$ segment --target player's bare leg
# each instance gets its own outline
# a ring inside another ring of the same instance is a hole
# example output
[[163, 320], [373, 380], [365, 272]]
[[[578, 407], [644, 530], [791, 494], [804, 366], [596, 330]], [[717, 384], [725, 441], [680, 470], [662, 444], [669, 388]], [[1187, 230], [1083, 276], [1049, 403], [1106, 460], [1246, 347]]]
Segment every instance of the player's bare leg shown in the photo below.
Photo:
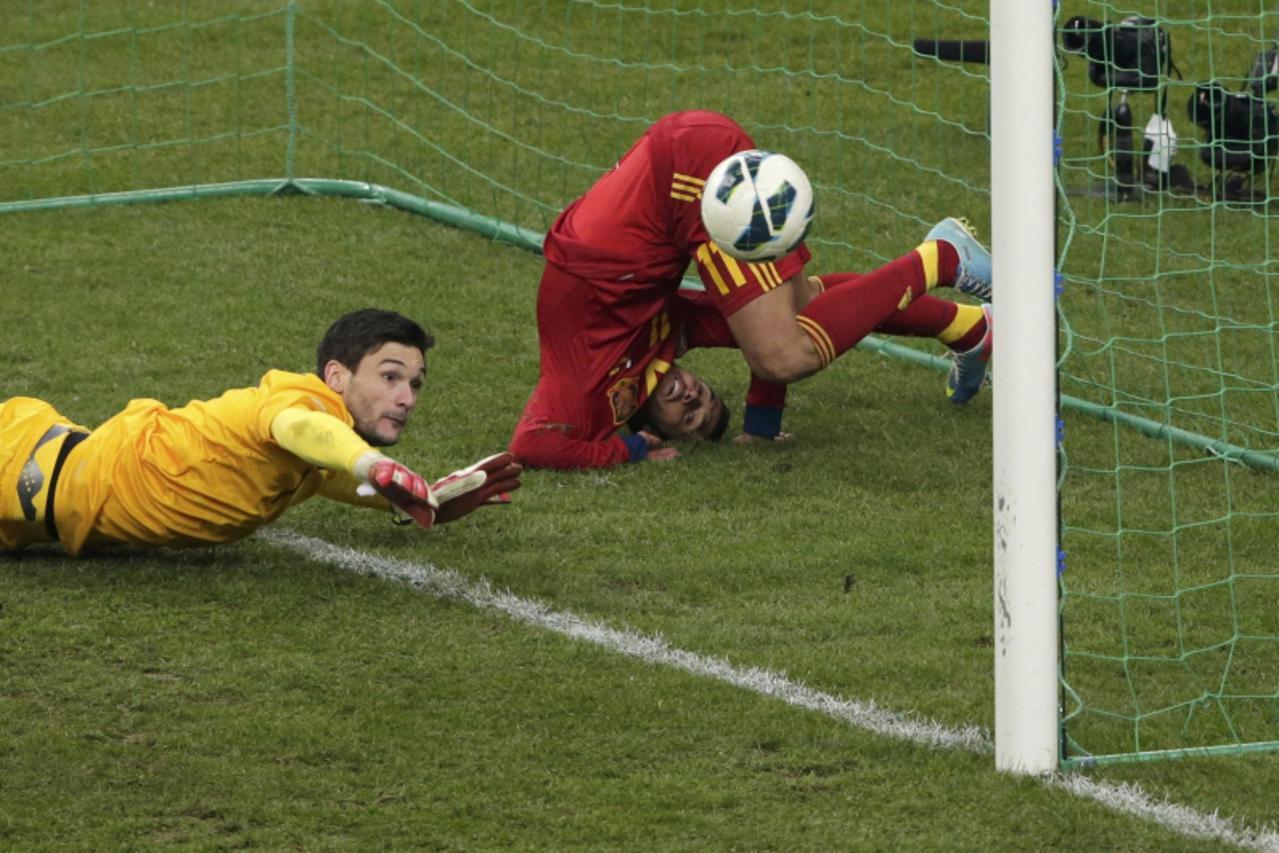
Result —
[[[729, 316], [727, 322], [742, 353], [753, 373], [760, 378], [771, 382], [790, 383], [811, 375], [825, 366], [813, 340], [798, 324], [793, 279], [763, 294]], [[802, 274], [794, 278], [802, 279]]]
[[907, 308], [934, 287], [948, 285], [955, 280], [960, 260], [953, 246], [944, 241], [928, 240], [905, 256], [818, 294], [797, 310], [797, 302], [809, 296], [814, 283], [799, 276], [764, 294], [728, 317], [728, 323], [752, 371], [762, 379], [783, 383], [793, 382], [817, 372], [860, 341], [890, 317]]

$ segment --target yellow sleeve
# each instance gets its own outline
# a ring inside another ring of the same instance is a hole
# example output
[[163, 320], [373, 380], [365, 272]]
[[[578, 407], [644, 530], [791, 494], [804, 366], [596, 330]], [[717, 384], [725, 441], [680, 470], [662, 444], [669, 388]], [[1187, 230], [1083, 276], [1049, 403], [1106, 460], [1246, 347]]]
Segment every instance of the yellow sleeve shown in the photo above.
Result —
[[281, 447], [308, 462], [326, 469], [354, 475], [356, 461], [367, 454], [378, 453], [350, 427], [332, 415], [299, 406], [282, 409], [272, 420], [270, 426], [272, 436]]
[[326, 498], [357, 506], [375, 509], [392, 510], [391, 505], [385, 498], [377, 494], [364, 495], [359, 493], [358, 489], [364, 482], [353, 475], [342, 472], [332, 472], [325, 477], [319, 489], [319, 494]]

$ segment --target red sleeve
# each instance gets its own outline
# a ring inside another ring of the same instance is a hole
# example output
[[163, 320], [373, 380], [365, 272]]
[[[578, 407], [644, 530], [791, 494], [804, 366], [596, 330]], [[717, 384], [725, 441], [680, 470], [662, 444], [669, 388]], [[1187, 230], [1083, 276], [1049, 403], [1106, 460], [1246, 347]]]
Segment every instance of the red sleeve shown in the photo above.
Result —
[[787, 385], [780, 383], [775, 383], [764, 380], [752, 374], [746, 398], [746, 406], [761, 406], [778, 409], [784, 408], [787, 389]]
[[631, 451], [620, 435], [616, 433], [604, 440], [592, 441], [571, 438], [562, 431], [550, 427], [536, 428], [521, 423], [512, 440], [509, 449], [521, 463], [530, 467], [563, 470], [608, 468], [631, 461]]
[[611, 420], [593, 417], [589, 406], [571, 395], [567, 401], [551, 378], [544, 375], [532, 393], [516, 426], [509, 448], [522, 464], [532, 467], [562, 470], [605, 468], [645, 458], [648, 445], [639, 437], [622, 436]]

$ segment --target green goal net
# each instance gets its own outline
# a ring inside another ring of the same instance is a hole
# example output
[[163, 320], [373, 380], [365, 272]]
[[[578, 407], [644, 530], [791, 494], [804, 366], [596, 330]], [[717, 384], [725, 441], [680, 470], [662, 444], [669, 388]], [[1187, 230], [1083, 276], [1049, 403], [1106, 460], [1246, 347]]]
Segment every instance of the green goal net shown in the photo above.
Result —
[[0, 211], [68, 203], [89, 204], [281, 189], [359, 194], [392, 189], [396, 201], [421, 200], [432, 212], [465, 211], [516, 227], [516, 238], [535, 245], [561, 208], [603, 174], [655, 118], [691, 106], [730, 113], [763, 144], [810, 165], [822, 201], [822, 224], [812, 241], [826, 269], [865, 269], [897, 256], [940, 218], [938, 199], [980, 223], [989, 219], [986, 82], [980, 68], [935, 73], [936, 61], [911, 54], [911, 34], [952, 27], [982, 34], [985, 19], [953, 10], [880, 9], [851, 15], [843, 3], [616, 2], [487, 2], [483, 0], [210, 0], [178, 4], [33, 2], [11, 17], [0, 48]]
[[[1070, 762], [1276, 747], [1279, 734], [1279, 508], [1279, 364], [1274, 357], [1279, 288], [1272, 259], [1279, 230], [1270, 171], [1279, 142], [1273, 104], [1279, 15], [1256, 4], [1146, 4], [1140, 9], [1081, 2], [1059, 12], [1059, 29], [1088, 22], [1060, 67], [1059, 121], [1064, 143], [1060, 172], [1060, 390], [1102, 421], [1067, 421], [1060, 456], [1063, 549], [1062, 598], [1065, 757]], [[1098, 70], [1131, 46], [1158, 80]], [[1158, 116], [1170, 121], [1177, 140], [1174, 147]]]
[[[1143, 3], [1134, 8], [1098, 2], [1063, 4], [1056, 23], [1070, 51], [1061, 53], [1058, 117], [1064, 149], [1059, 172], [1060, 388], [1065, 403], [1100, 417], [1100, 421], [1066, 418], [1060, 456], [1063, 569], [1060, 576], [1066, 761], [1277, 747], [1279, 731], [1279, 492], [1279, 363], [1275, 362], [1279, 283], [1273, 261], [1279, 229], [1271, 169], [1279, 140], [1273, 105], [1279, 14], [1259, 3]], [[1174, 148], [1158, 117], [1170, 121], [1177, 140]]]
[[[820, 271], [864, 270], [901, 255], [944, 215], [965, 215], [984, 232], [990, 219], [989, 68], [974, 56], [938, 57], [939, 43], [985, 40], [988, 24], [984, 2], [850, 3], [842, 0], [209, 0], [152, 4], [132, 0], [29, 0], [10, 4], [0, 42], [0, 212], [243, 195], [306, 193], [345, 196], [393, 204], [535, 250], [559, 210], [607, 170], [649, 123], [669, 112], [694, 107], [730, 113], [765, 147], [785, 151], [809, 171], [819, 200], [811, 245]], [[1182, 78], [1164, 74], [1159, 91], [1131, 91], [1092, 82], [1087, 54], [1062, 55], [1057, 100], [1062, 152], [1059, 171], [1061, 470], [1063, 758], [1072, 761], [1273, 745], [1279, 734], [1279, 580], [1272, 543], [1279, 541], [1279, 367], [1276, 363], [1276, 293], [1269, 154], [1244, 175], [1200, 158], [1205, 133], [1186, 114], [1197, 84], [1216, 80], [1231, 94], [1247, 88], [1254, 59], [1275, 49], [1279, 17], [1256, 2], [1152, 2], [1137, 8], [1062, 0], [1058, 25], [1077, 15], [1110, 24], [1144, 13], [1166, 28]], [[1145, 190], [1144, 123], [1159, 108], [1172, 119], [1191, 187], [1156, 176], [1153, 190]], [[1120, 99], [1134, 113], [1134, 142], [1129, 150], [1098, 128]], [[933, 367], [945, 367], [936, 348], [874, 341], [866, 346]]]

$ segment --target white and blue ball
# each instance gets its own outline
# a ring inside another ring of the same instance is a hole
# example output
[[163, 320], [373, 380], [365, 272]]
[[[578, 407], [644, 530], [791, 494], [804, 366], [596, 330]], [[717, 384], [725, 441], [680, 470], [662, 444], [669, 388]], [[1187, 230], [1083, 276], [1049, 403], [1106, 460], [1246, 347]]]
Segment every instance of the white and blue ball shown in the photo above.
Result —
[[804, 171], [786, 155], [761, 150], [747, 150], [730, 155], [712, 170], [704, 188], [701, 203], [701, 217], [706, 231], [721, 250], [735, 258], [748, 261], [770, 260], [783, 256], [804, 239], [814, 214], [814, 200], [811, 185]]

